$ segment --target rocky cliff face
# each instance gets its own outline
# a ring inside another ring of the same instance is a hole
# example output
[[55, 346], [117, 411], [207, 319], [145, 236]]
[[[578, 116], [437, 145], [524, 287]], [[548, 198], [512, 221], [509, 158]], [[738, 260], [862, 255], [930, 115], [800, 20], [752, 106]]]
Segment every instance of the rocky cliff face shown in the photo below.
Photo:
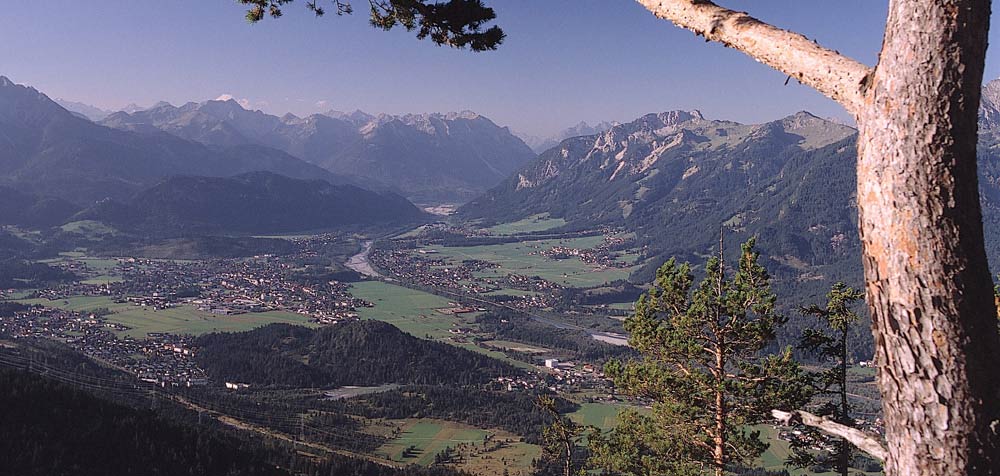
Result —
[[697, 111], [674, 111], [646, 115], [598, 134], [568, 139], [551, 149], [497, 187], [462, 208], [459, 213], [469, 219], [504, 221], [544, 212], [567, 219], [570, 228], [607, 224], [622, 226], [636, 232], [639, 244], [646, 247], [649, 267], [654, 268], [670, 255], [696, 260], [718, 243], [719, 226], [725, 226], [733, 243], [752, 235], [769, 235], [761, 245], [786, 268], [804, 276], [825, 272], [816, 270], [842, 261], [857, 249], [853, 219], [854, 162], [853, 129], [803, 112], [769, 123], [749, 124], [707, 119]]
[[980, 128], [991, 130], [1000, 128], [1000, 97], [1000, 79], [996, 79], [987, 83], [983, 88], [980, 109]]

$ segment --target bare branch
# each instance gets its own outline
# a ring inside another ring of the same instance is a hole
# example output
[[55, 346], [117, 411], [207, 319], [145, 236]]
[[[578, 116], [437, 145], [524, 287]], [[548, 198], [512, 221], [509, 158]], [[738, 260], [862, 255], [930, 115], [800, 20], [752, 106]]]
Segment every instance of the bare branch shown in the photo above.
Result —
[[828, 434], [845, 439], [857, 448], [882, 461], [886, 459], [887, 451], [878, 437], [870, 435], [862, 431], [836, 422], [825, 417], [821, 417], [804, 411], [787, 412], [778, 410], [772, 410], [772, 415], [778, 420], [786, 424], [797, 422], [816, 428]]
[[843, 105], [850, 112], [856, 115], [862, 104], [865, 87], [872, 69], [835, 51], [823, 47], [803, 35], [769, 25], [746, 14], [721, 7], [708, 0], [636, 0], [642, 5], [656, 15], [707, 39], [741, 51], [755, 59], [793, 77]]

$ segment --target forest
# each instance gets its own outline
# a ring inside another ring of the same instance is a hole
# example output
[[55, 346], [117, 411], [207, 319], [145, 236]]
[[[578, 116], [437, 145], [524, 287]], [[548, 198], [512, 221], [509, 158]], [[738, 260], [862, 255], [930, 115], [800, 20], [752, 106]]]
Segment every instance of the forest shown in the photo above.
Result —
[[315, 330], [291, 325], [273, 324], [245, 333], [218, 333], [202, 336], [197, 341], [197, 362], [215, 380], [292, 387], [334, 387], [346, 385], [372, 386], [390, 383], [431, 385], [440, 384], [463, 385], [483, 383], [501, 375], [515, 375], [521, 372], [509, 364], [487, 356], [445, 344], [416, 338], [389, 324], [377, 321], [359, 321], [343, 323]]

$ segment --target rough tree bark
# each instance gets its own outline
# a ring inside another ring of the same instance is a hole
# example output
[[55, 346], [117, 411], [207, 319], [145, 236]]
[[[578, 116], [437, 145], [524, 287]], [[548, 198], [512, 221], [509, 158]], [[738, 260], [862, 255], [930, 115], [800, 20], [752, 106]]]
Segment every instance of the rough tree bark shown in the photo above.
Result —
[[706, 37], [742, 51], [812, 87], [844, 105], [856, 118], [859, 128], [857, 177], [859, 217], [868, 304], [872, 315], [887, 440], [886, 476], [1000, 475], [1000, 345], [992, 287], [984, 246], [976, 164], [977, 118], [990, 15], [990, 0], [891, 0], [880, 61], [874, 70], [822, 47], [800, 35], [773, 27], [742, 13], [722, 8], [707, 0], [637, 0], [654, 14]]
[[997, 474], [1000, 470], [998, 435], [989, 425], [999, 417], [1000, 351], [992, 286], [984, 246], [976, 164], [977, 124], [990, 9], [989, 0], [942, 1], [898, 0], [891, 2], [882, 52], [863, 106], [857, 115], [859, 127], [858, 201], [868, 301], [872, 312], [888, 449], [887, 474]]

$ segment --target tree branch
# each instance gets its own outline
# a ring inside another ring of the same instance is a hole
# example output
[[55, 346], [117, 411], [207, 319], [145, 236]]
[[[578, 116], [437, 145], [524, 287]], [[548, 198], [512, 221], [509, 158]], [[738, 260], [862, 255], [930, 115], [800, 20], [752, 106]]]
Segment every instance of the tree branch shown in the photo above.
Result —
[[828, 434], [845, 439], [857, 448], [882, 461], [886, 459], [887, 451], [879, 439], [862, 431], [833, 421], [825, 417], [821, 417], [804, 411], [785, 412], [778, 410], [772, 410], [772, 415], [778, 420], [786, 424], [799, 422], [805, 425], [816, 428]]
[[803, 35], [769, 25], [746, 14], [721, 7], [708, 0], [636, 0], [658, 17], [669, 21], [696, 34], [743, 52], [756, 60], [795, 78], [841, 104], [855, 116], [861, 107], [868, 79], [872, 69], [835, 51], [823, 47]]

